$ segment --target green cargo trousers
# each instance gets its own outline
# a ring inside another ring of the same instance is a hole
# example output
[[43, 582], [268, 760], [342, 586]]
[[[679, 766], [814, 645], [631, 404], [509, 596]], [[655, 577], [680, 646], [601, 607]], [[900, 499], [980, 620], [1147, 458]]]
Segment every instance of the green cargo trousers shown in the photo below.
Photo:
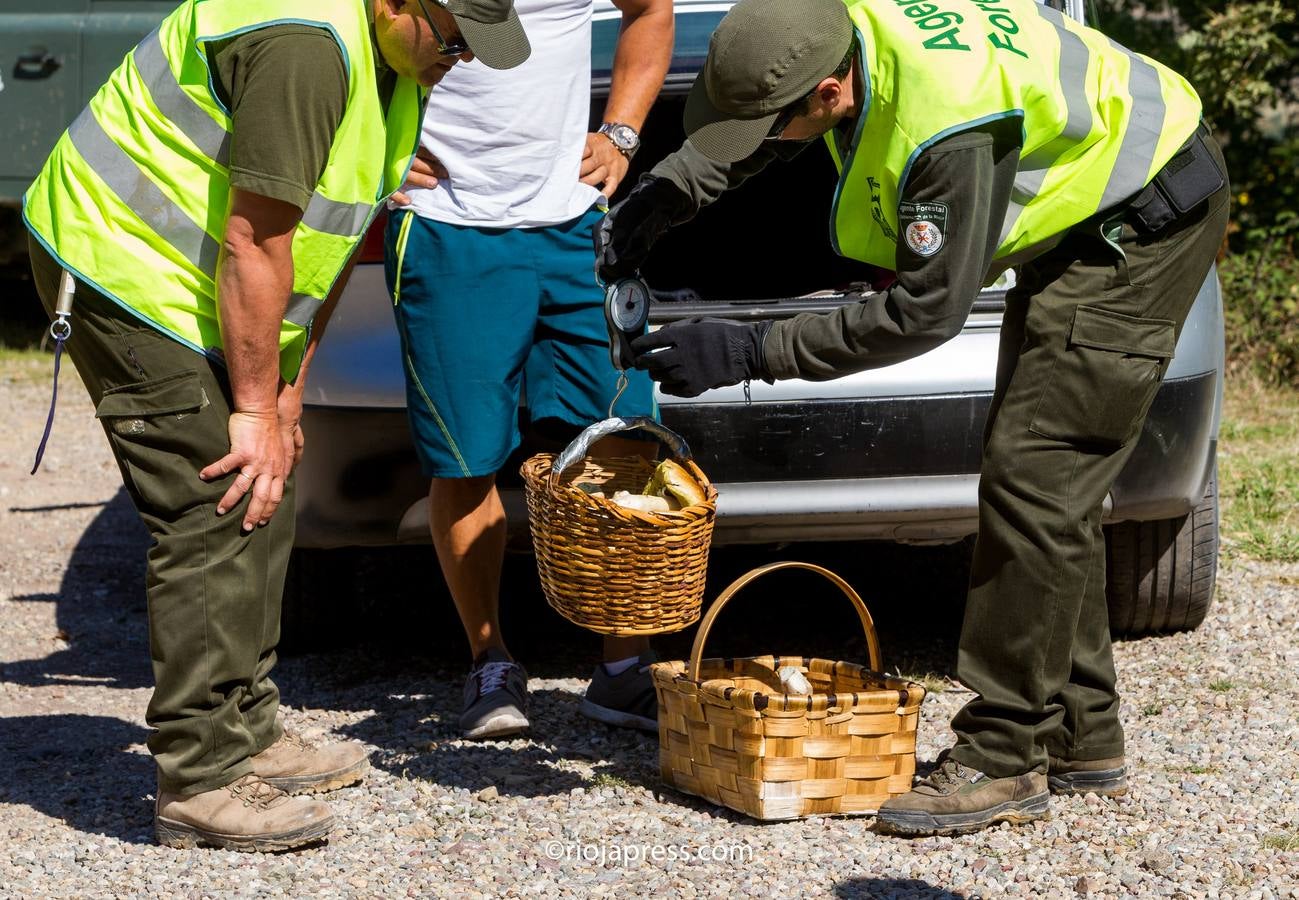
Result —
[[[79, 280], [67, 349], [96, 409], [130, 496], [152, 538], [146, 576], [149, 634], [155, 688], [145, 715], [153, 730], [148, 740], [162, 790], [185, 794], [215, 789], [251, 771], [249, 759], [279, 738], [277, 688], [269, 677], [278, 643], [282, 589], [294, 532], [292, 477], [287, 481], [282, 505], [266, 526], [241, 534], [242, 516], [234, 510], [217, 517], [215, 509], [234, 475], [207, 484], [198, 478], [199, 470], [229, 452], [230, 385], [224, 369], [142, 321]], [[35, 285], [48, 314], [53, 312], [61, 270], [42, 245], [29, 241]]]
[[[1224, 186], [1204, 203], [1154, 235], [1139, 234], [1120, 209], [1073, 228], [1058, 246], [1021, 268], [1017, 285], [1007, 295], [994, 393], [985, 431], [979, 494], [979, 526], [958, 656], [957, 677], [978, 695], [957, 713], [951, 725], [958, 738], [950, 757], [996, 778], [1046, 769], [1048, 755], [1071, 760], [1105, 759], [1124, 753], [1105, 592], [1105, 548], [1101, 526], [1102, 502], [1131, 452], [1173, 353], [1178, 335], [1219, 248], [1227, 223], [1230, 190]], [[1208, 143], [1225, 173], [1217, 146]]]

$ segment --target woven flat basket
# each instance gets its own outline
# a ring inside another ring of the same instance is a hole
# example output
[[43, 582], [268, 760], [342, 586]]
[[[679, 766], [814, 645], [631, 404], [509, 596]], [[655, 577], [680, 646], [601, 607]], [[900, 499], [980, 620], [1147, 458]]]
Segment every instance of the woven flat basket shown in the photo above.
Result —
[[[878, 641], [871, 616], [857, 593], [837, 575], [819, 566], [798, 562], [779, 562], [752, 570], [732, 583], [710, 607], [695, 637], [689, 665], [679, 661], [655, 663], [651, 669], [658, 700], [661, 777], [670, 786], [761, 820], [794, 819], [814, 815], [874, 813], [886, 799], [910, 790], [915, 769], [916, 730], [925, 690], [920, 684], [881, 675]], [[784, 569], [806, 569], [830, 579], [853, 604], [866, 633], [870, 668], [847, 662], [801, 657], [762, 656], [737, 659], [702, 659], [704, 643], [717, 614], [741, 588], [767, 573]], [[786, 694], [776, 671], [785, 666], [799, 667], [814, 692], [810, 695]]]
[[[539, 454], [528, 459], [521, 468], [539, 578], [548, 603], [565, 618], [592, 631], [614, 635], [646, 635], [681, 630], [699, 620], [715, 516], [717, 491], [690, 458], [688, 447], [678, 435], [649, 418], [607, 419], [588, 428], [561, 455]], [[640, 493], [657, 465], [641, 457], [596, 458], [585, 455], [591, 443], [604, 435], [632, 429], [644, 429], [659, 438], [705, 490], [705, 502], [675, 511], [654, 513], [624, 508], [607, 499], [620, 489]], [[578, 485], [597, 485], [606, 496], [594, 497]]]

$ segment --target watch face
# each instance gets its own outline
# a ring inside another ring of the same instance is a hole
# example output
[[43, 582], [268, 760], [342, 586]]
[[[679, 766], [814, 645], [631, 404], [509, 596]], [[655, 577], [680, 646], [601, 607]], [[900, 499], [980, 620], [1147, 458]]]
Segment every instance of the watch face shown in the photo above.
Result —
[[626, 150], [634, 149], [639, 143], [639, 138], [636, 132], [630, 126], [623, 124], [618, 124], [610, 127], [607, 133], [616, 145], [620, 148]]

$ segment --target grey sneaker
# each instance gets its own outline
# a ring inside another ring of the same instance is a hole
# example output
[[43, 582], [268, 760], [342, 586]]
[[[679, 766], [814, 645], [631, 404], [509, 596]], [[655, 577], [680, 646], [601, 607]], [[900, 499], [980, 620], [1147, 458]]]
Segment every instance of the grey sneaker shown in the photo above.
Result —
[[633, 728], [650, 732], [657, 732], [657, 699], [648, 667], [658, 659], [651, 651], [640, 657], [639, 662], [615, 676], [610, 676], [602, 663], [597, 665], [579, 711], [588, 718], [617, 727]]
[[477, 740], [519, 735], [531, 726], [526, 716], [527, 692], [527, 674], [522, 666], [494, 650], [483, 654], [483, 661], [469, 673], [464, 687], [463, 710], [459, 722], [465, 738]]

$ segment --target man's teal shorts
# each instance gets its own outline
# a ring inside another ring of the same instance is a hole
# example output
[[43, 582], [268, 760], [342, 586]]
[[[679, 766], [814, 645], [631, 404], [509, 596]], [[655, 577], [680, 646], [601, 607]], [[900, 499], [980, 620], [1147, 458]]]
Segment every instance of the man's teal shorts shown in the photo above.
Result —
[[[555, 418], [580, 428], [605, 418], [617, 388], [618, 374], [610, 362], [602, 291], [594, 281], [591, 233], [602, 214], [597, 209], [563, 225], [528, 229], [492, 229], [436, 222], [402, 209], [389, 216], [384, 267], [401, 338], [410, 425], [424, 474], [437, 478], [472, 477], [497, 473], [521, 440], [518, 419], [521, 397], [532, 422]], [[630, 383], [617, 402], [616, 415], [656, 415], [652, 383], [644, 372], [630, 371]]]

